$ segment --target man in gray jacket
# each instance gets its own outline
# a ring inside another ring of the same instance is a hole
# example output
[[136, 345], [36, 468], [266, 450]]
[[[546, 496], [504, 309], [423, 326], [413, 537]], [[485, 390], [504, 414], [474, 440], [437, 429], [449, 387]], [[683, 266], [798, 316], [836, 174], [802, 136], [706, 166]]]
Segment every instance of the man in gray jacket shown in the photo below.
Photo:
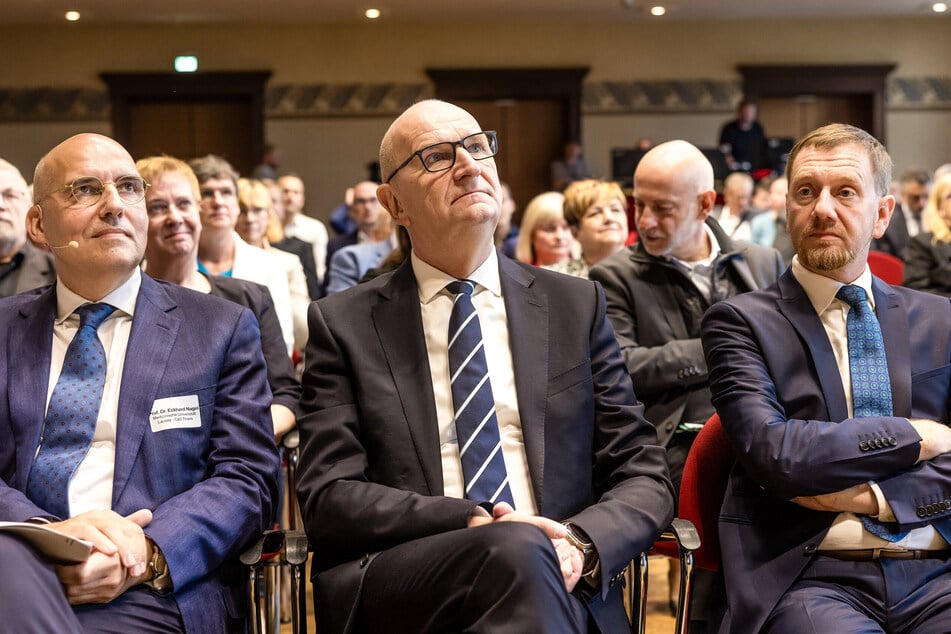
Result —
[[[719, 300], [772, 284], [786, 267], [778, 251], [741, 241], [733, 241], [710, 215], [716, 201], [713, 167], [698, 148], [678, 139], [656, 146], [641, 159], [634, 174], [635, 219], [639, 242], [607, 258], [591, 270], [590, 277], [603, 285], [607, 301], [607, 314], [614, 327], [624, 361], [646, 410], [646, 418], [657, 427], [659, 443], [665, 446], [674, 489], [678, 492], [686, 456], [701, 426], [714, 413], [708, 383], [708, 374], [700, 341], [700, 321], [706, 309]], [[692, 617], [707, 621], [703, 610], [704, 581], [700, 576]]]

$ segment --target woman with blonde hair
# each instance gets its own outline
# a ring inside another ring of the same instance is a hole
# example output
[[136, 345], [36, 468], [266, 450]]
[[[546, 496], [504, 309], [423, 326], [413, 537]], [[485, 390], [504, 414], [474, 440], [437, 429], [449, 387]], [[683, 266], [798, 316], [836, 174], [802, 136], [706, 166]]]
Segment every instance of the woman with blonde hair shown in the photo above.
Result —
[[940, 178], [934, 183], [925, 208], [922, 213], [921, 232], [909, 241], [904, 270], [904, 286], [937, 294], [951, 297], [951, 173]]
[[558, 192], [545, 192], [534, 197], [525, 208], [520, 228], [516, 251], [516, 258], [523, 262], [539, 266], [548, 266], [570, 259], [573, 240], [569, 228], [562, 211], [564, 196]]

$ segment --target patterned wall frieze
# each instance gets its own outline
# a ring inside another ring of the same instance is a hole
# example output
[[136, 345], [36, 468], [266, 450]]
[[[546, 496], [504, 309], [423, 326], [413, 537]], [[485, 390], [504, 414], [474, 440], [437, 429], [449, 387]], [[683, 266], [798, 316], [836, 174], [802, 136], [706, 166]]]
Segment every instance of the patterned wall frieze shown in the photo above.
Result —
[[629, 113], [731, 112], [742, 95], [741, 81], [731, 80], [722, 81], [710, 80], [672, 80], [668, 81], [605, 81], [584, 83], [583, 112], [594, 114]]
[[[587, 114], [645, 114], [718, 113], [731, 111], [742, 96], [742, 83], [737, 80], [606, 81], [585, 82], [583, 89], [582, 113]], [[268, 119], [349, 117], [356, 116], [395, 116], [417, 100], [433, 96], [433, 86], [428, 83], [368, 83], [332, 84], [275, 84], [266, 90], [265, 115]], [[108, 92], [102, 88], [0, 88], [0, 122], [72, 122], [109, 121], [111, 111]], [[951, 109], [951, 77], [897, 77], [887, 81], [887, 107], [891, 110], [909, 111], [939, 109]]]
[[941, 108], [951, 108], [951, 77], [929, 77], [927, 78], [895, 78], [887, 82], [887, 103], [889, 109], [898, 110], [911, 110]]

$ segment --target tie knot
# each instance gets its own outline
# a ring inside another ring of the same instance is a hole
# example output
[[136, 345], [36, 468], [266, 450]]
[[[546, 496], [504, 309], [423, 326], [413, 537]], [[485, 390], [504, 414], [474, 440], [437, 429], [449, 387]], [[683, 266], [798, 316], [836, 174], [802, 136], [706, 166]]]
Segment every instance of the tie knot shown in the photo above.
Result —
[[85, 304], [75, 311], [80, 317], [80, 328], [88, 326], [95, 330], [99, 327], [106, 318], [115, 311], [114, 307], [108, 304], [102, 303]]
[[454, 295], [458, 295], [463, 294], [469, 296], [473, 293], [476, 284], [470, 280], [456, 280], [445, 285], [447, 290]]
[[867, 305], [866, 303], [867, 297], [864, 289], [855, 285], [842, 285], [835, 296], [848, 304], [857, 311], [863, 310]]

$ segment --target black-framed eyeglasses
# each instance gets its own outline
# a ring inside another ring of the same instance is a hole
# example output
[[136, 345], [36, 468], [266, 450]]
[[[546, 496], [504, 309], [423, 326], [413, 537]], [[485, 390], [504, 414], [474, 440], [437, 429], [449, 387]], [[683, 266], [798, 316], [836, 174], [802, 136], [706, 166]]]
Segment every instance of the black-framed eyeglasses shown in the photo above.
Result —
[[460, 146], [464, 149], [476, 160], [484, 160], [495, 156], [498, 152], [498, 143], [496, 131], [480, 131], [453, 142], [449, 141], [437, 143], [418, 150], [411, 155], [386, 178], [384, 182], [389, 183], [399, 171], [411, 163], [417, 156], [427, 172], [438, 172], [447, 170], [453, 167], [456, 159], [456, 150]]
[[68, 192], [79, 206], [87, 207], [95, 204], [101, 199], [106, 186], [110, 184], [114, 186], [121, 201], [126, 204], [136, 204], [144, 199], [146, 190], [150, 185], [141, 176], [122, 176], [114, 182], [104, 182], [96, 177], [80, 177], [65, 185], [62, 190]]

